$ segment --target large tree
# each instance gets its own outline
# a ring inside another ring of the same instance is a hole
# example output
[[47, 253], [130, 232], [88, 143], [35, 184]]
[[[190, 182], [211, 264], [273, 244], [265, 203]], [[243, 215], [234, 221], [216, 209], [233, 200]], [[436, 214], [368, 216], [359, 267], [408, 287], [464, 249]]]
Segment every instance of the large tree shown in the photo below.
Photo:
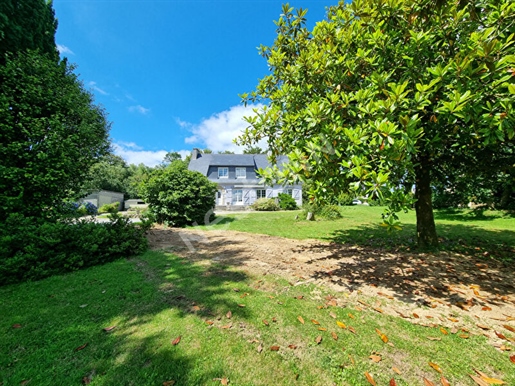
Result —
[[49, 215], [50, 211], [59, 207], [62, 201], [77, 192], [91, 165], [108, 150], [108, 124], [104, 110], [94, 104], [92, 95], [86, 91], [68, 63], [58, 58], [54, 40], [56, 24], [50, 3], [43, 0], [14, 0], [1, 3], [0, 12], [0, 196], [0, 222], [13, 213], [20, 213], [30, 216]]
[[[499, 169], [511, 176], [515, 162], [514, 142], [515, 120], [513, 101], [515, 92], [515, 4], [510, 0], [437, 1], [423, 0], [355, 0], [348, 4], [342, 2], [328, 9], [327, 20], [321, 21], [310, 32], [305, 25], [306, 11], [283, 6], [283, 14], [277, 22], [277, 36], [272, 47], [261, 47], [261, 53], [267, 60], [271, 73], [261, 79], [255, 91], [243, 95], [244, 102], [268, 102], [255, 116], [246, 118], [249, 126], [238, 142], [249, 145], [267, 137], [272, 154], [289, 153], [290, 165], [280, 176], [286, 180], [298, 178], [312, 183], [310, 193], [315, 199], [324, 200], [351, 185], [358, 193], [383, 195], [390, 205], [386, 221], [391, 224], [397, 210], [416, 205], [418, 244], [423, 247], [438, 245], [432, 207], [432, 183], [451, 183], [464, 177], [498, 175]], [[411, 190], [415, 186], [414, 200]]]

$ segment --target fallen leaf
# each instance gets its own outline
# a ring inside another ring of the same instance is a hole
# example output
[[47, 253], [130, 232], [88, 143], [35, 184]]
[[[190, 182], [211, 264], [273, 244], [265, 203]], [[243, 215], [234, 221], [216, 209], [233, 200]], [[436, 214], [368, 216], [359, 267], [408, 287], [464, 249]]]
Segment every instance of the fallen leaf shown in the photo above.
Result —
[[193, 312], [200, 311], [200, 307], [197, 305], [195, 305], [191, 307], [191, 309]]
[[299, 300], [303, 299], [303, 296], [301, 295], [294, 297]]
[[243, 304], [238, 304], [238, 307], [242, 308], [247, 307]]
[[497, 384], [501, 385], [506, 383], [505, 382], [501, 380], [489, 377], [488, 375], [476, 369], [473, 370], [479, 375], [481, 379], [489, 384]]
[[291, 344], [287, 346], [289, 347], [288, 348], [292, 349], [296, 349], [298, 347], [295, 345]]
[[459, 320], [455, 318], [451, 317], [448, 317], [449, 320], [455, 323], [459, 322]]
[[232, 324], [229, 324], [227, 325], [222, 326], [219, 328], [224, 329], [230, 329], [232, 326]]
[[350, 326], [348, 326], [348, 330], [354, 334], [356, 334], [356, 332], [354, 328]]
[[435, 341], [441, 341], [441, 338], [435, 337], [427, 337], [428, 340]]
[[210, 320], [206, 320], [205, 323], [209, 325], [213, 325], [214, 323], [214, 322]]
[[235, 292], [239, 292], [241, 290], [237, 288], [233, 288], [234, 293]]
[[392, 378], [389, 382], [389, 386], [397, 386], [396, 382], [394, 378]]
[[76, 348], [75, 349], [74, 351], [80, 351], [84, 349], [84, 348], [88, 346], [88, 343], [86, 343]]
[[515, 364], [515, 355], [511, 356], [509, 358], [511, 362]]
[[334, 340], [338, 340], [338, 336], [335, 332], [331, 332], [331, 334]]
[[423, 378], [424, 384], [426, 386], [435, 386], [435, 384], [426, 378], [425, 377]]
[[346, 327], [346, 326], [343, 322], [337, 321], [336, 322], [336, 323], [340, 328], [345, 329]]
[[272, 351], [279, 351], [280, 347], [278, 346], [271, 346], [270, 349]]
[[277, 322], [277, 321], [276, 317], [273, 317], [272, 320], [272, 322], [275, 322], [273, 323]]
[[373, 311], [374, 310], [379, 313], [384, 313], [384, 312], [381, 308], [375, 307], [373, 307]]
[[313, 319], [311, 320], [313, 324], [317, 325], [321, 325], [320, 324], [317, 320]]
[[[20, 382], [20, 386], [23, 386], [28, 384], [31, 380], [32, 379], [27, 379], [29, 380], [23, 380]], [[83, 379], [83, 383], [84, 382], [84, 378], [86, 378], [85, 376]]]
[[440, 379], [442, 386], [450, 386], [450, 384], [446, 378], [442, 376], [441, 375], [441, 379]]
[[226, 316], [229, 320], [232, 316], [232, 313], [233, 312], [229, 311], [226, 313]]
[[172, 341], [172, 345], [176, 345], [181, 341], [181, 337], [180, 335]]
[[482, 386], [489, 386], [488, 383], [483, 380], [479, 377], [473, 376], [475, 375], [469, 375], [476, 383], [477, 385]]
[[477, 324], [476, 326], [484, 330], [490, 330], [490, 327], [480, 324]]
[[505, 335], [499, 332], [495, 331], [494, 331], [498, 338], [499, 337], [501, 339], [508, 340]]
[[510, 331], [515, 333], [515, 328], [512, 327], [508, 325], [503, 325], [503, 327]]
[[172, 386], [174, 385], [176, 381], [175, 380], [172, 380], [168, 381], [163, 382], [163, 384], [161, 385], [166, 386]]
[[440, 327], [440, 330], [442, 334], [447, 335], [448, 335], [448, 334], [447, 330], [442, 327]]
[[263, 348], [262, 344], [260, 343], [258, 347], [257, 348], [257, 352], [260, 353], [262, 352]]
[[463, 339], [468, 339], [469, 337], [469, 335], [467, 334], [459, 334], [459, 338], [460, 337]]
[[355, 316], [353, 314], [349, 313], [348, 312], [348, 316], [353, 319], [355, 319]]
[[369, 383], [374, 386], [378, 386], [377, 385], [372, 376], [367, 372], [364, 373], [364, 374]]
[[115, 326], [111, 326], [109, 327], [103, 328], [103, 331], [108, 332], [109, 332], [115, 329], [117, 327]]
[[370, 355], [369, 358], [370, 359], [374, 362], [377, 363], [381, 361], [382, 357], [378, 355]]
[[320, 335], [316, 337], [315, 340], [316, 343], [319, 344], [322, 342], [322, 336]]
[[329, 314], [332, 318], [336, 319], [337, 318], [336, 314], [335, 314], [332, 312], [329, 313]]
[[429, 365], [435, 370], [440, 373], [442, 373], [442, 371], [438, 364], [437, 364], [433, 362], [428, 362]]
[[322, 327], [318, 327], [318, 330], [321, 331], [327, 331], [327, 328]]
[[493, 309], [487, 306], [483, 306], [482, 309], [484, 311], [490, 311]]
[[418, 319], [419, 317], [419, 315], [415, 313], [413, 313], [413, 316]]
[[303, 318], [300, 316], [297, 317], [297, 318], [301, 324], [304, 324], [305, 323]]
[[394, 310], [403, 318], [409, 318], [409, 316], [397, 310]]
[[221, 381], [221, 385], [227, 386], [229, 383], [228, 379], [226, 378], [222, 378]]
[[401, 375], [401, 371], [396, 367], [392, 367], [392, 370], [399, 375]]
[[264, 325], [269, 326], [269, 322], [268, 321], [264, 319], [263, 321], [262, 319], [263, 324], [266, 324]]
[[13, 329], [17, 329], [22, 327], [22, 325], [20, 324], [13, 324], [12, 327]]
[[375, 330], [378, 335], [379, 335], [381, 339], [384, 343], [388, 343], [388, 337], [379, 330], [376, 328]]

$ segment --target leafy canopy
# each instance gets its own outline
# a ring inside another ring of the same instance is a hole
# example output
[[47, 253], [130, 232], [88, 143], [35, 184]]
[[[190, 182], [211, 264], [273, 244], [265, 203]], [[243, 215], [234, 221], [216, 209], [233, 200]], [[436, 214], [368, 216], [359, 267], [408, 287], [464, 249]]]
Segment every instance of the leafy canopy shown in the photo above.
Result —
[[[287, 181], [298, 179], [311, 184], [309, 194], [319, 201], [328, 201], [350, 185], [358, 195], [380, 195], [390, 204], [387, 216], [411, 207], [415, 200], [419, 245], [435, 245], [437, 240], [431, 203], [431, 184], [465, 172], [472, 178], [479, 170], [485, 176], [497, 166], [483, 163], [485, 155], [497, 153], [501, 163], [514, 167], [515, 117], [513, 103], [515, 91], [515, 3], [509, 0], [477, 0], [469, 2], [414, 0], [356, 0], [348, 4], [342, 2], [328, 9], [327, 20], [319, 21], [311, 32], [305, 27], [306, 11], [284, 5], [282, 17], [277, 21], [277, 36], [272, 46], [259, 48], [267, 60], [271, 73], [261, 79], [255, 91], [242, 96], [244, 102], [269, 102], [262, 108], [256, 109], [257, 115], [245, 118], [250, 125], [237, 142], [244, 145], [251, 145], [267, 137], [272, 155], [289, 154], [290, 164], [278, 177]], [[386, 225], [396, 226], [391, 216]], [[416, 186], [414, 198], [411, 187]]]

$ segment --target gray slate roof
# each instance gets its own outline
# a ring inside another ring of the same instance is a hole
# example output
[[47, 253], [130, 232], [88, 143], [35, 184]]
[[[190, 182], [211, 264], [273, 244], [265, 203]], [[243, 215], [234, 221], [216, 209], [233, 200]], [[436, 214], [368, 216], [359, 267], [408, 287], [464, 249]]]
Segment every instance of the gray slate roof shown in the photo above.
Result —
[[[266, 154], [205, 154], [201, 153], [197, 159], [191, 159], [189, 164], [188, 169], [193, 171], [197, 171], [207, 176], [209, 166], [224, 166], [247, 167], [252, 167], [256, 169], [269, 167], [271, 165]], [[279, 156], [277, 159], [277, 163], [280, 169], [282, 169], [282, 165], [288, 162], [288, 156]]]

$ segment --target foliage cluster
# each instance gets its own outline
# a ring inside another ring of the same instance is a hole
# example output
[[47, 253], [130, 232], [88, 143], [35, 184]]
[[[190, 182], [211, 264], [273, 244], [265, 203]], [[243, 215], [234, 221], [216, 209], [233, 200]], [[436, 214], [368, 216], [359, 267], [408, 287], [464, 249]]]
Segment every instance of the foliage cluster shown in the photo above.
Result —
[[119, 202], [115, 202], [110, 204], [105, 204], [101, 206], [98, 210], [98, 213], [102, 214], [103, 213], [116, 213], [118, 212], [120, 203]]
[[334, 220], [342, 218], [341, 207], [338, 205], [331, 204], [327, 204], [323, 205], [315, 202], [311, 202], [303, 206], [302, 218], [306, 218], [308, 213], [312, 213], [316, 218], [320, 218], [328, 220]]
[[294, 198], [289, 195], [285, 193], [279, 193], [278, 196], [278, 204], [281, 210], [294, 210], [298, 209], [297, 204]]
[[109, 223], [97, 223], [92, 220], [78, 219], [71, 221], [51, 221], [27, 217], [20, 214], [12, 214], [0, 226], [0, 284], [7, 284], [29, 280], [36, 280], [56, 274], [77, 270], [101, 264], [143, 252], [147, 246], [145, 233], [151, 225], [150, 221], [136, 225], [121, 216], [113, 215]]
[[258, 211], [276, 211], [280, 209], [280, 208], [275, 199], [273, 198], [258, 198], [251, 206], [252, 209]]
[[149, 210], [153, 215], [158, 223], [180, 227], [188, 225], [210, 223], [214, 218], [215, 195], [217, 191], [217, 185], [209, 181], [207, 177], [198, 172], [188, 170], [184, 162], [180, 161], [175, 161], [166, 167], [154, 170], [148, 181], [142, 183], [142, 197], [149, 206]]

